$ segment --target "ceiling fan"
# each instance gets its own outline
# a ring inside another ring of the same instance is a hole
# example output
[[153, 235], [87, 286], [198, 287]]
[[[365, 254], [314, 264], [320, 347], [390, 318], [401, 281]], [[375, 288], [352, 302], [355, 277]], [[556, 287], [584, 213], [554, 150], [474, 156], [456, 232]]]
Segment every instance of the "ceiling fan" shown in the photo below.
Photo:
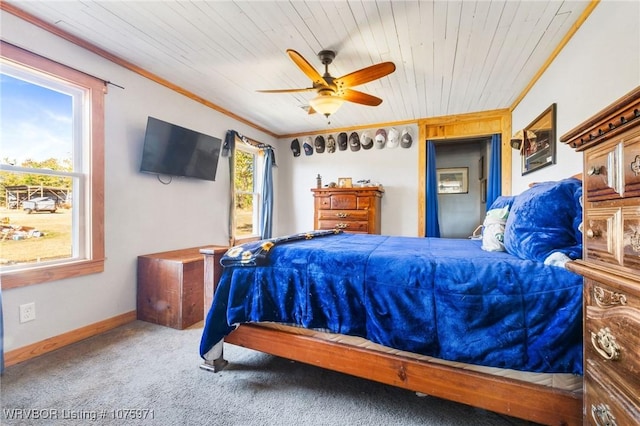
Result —
[[317, 54], [325, 68], [324, 76], [320, 74], [304, 57], [294, 50], [288, 48], [287, 53], [292, 60], [312, 81], [312, 87], [293, 89], [259, 90], [258, 92], [267, 93], [288, 93], [310, 91], [317, 91], [317, 96], [310, 100], [309, 114], [319, 112], [327, 117], [336, 112], [345, 101], [371, 106], [377, 106], [383, 101], [379, 98], [350, 88], [381, 78], [394, 72], [396, 68], [393, 62], [384, 62], [361, 69], [337, 78], [332, 77], [329, 73], [328, 68], [336, 56], [336, 52], [331, 50], [322, 50]]

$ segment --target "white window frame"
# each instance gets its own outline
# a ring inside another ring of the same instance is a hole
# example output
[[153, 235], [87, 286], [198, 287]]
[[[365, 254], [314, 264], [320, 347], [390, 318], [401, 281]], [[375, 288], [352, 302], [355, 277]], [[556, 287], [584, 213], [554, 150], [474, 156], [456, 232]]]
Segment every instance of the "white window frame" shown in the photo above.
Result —
[[1, 53], [1, 64], [4, 72], [11, 74], [17, 73], [20, 78], [28, 76], [27, 80], [49, 87], [56, 86], [66, 93], [74, 93], [74, 102], [81, 101], [83, 106], [77, 110], [80, 115], [74, 115], [74, 156], [73, 172], [57, 172], [6, 165], [0, 165], [1, 170], [15, 172], [26, 172], [38, 174], [56, 174], [72, 177], [74, 202], [73, 216], [73, 252], [71, 258], [54, 261], [22, 265], [18, 267], [2, 268], [0, 275], [3, 290], [100, 272], [104, 270], [104, 105], [105, 82], [7, 43], [0, 41]]
[[232, 227], [231, 244], [234, 245], [244, 242], [260, 239], [261, 235], [259, 234], [262, 215], [262, 192], [264, 183], [262, 179], [264, 170], [264, 163], [260, 157], [264, 155], [263, 151], [259, 148], [250, 146], [236, 139], [235, 150], [244, 152], [253, 155], [253, 178], [254, 188], [252, 193], [254, 198], [253, 207], [253, 227], [254, 233], [250, 235], [244, 235], [240, 236], [236, 235], [236, 219], [235, 215], [236, 195], [238, 192], [235, 187], [235, 152], [234, 155], [234, 175], [232, 179], [233, 191]]

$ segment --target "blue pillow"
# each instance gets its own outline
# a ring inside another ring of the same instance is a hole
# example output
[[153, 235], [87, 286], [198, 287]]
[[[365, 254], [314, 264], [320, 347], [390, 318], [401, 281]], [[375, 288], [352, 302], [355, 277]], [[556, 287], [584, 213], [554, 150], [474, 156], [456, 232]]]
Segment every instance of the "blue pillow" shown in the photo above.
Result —
[[582, 192], [582, 182], [574, 177], [560, 181], [539, 183], [516, 196], [510, 211], [505, 228], [504, 242], [506, 251], [520, 258], [543, 262], [551, 253], [560, 252], [572, 259], [580, 258], [582, 254], [582, 238], [576, 230], [576, 226], [582, 216], [581, 208], [577, 201]]
[[515, 196], [504, 196], [502, 195], [497, 197], [491, 205], [488, 210], [490, 210], [502, 208], [507, 207], [510, 209], [515, 199]]

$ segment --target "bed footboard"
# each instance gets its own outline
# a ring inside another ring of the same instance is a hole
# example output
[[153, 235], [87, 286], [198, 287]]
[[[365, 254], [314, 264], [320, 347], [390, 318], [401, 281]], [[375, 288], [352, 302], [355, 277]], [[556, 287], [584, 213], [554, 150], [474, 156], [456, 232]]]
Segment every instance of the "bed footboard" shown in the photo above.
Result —
[[549, 387], [412, 359], [406, 357], [381, 353], [365, 348], [356, 347], [263, 327], [253, 324], [242, 324], [224, 340], [229, 343], [293, 360], [430, 395], [534, 422], [550, 425], [582, 425], [582, 394], [554, 389]]

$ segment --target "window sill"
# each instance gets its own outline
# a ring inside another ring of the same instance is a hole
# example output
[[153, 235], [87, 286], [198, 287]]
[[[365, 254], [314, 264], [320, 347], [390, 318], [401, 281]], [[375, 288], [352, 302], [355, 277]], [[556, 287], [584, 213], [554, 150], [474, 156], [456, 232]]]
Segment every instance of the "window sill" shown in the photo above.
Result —
[[27, 270], [5, 272], [0, 274], [2, 282], [1, 288], [4, 290], [21, 287], [86, 275], [103, 272], [104, 270], [104, 259], [93, 259], [91, 260], [85, 260], [53, 266], [49, 266], [38, 268], [31, 268]]

